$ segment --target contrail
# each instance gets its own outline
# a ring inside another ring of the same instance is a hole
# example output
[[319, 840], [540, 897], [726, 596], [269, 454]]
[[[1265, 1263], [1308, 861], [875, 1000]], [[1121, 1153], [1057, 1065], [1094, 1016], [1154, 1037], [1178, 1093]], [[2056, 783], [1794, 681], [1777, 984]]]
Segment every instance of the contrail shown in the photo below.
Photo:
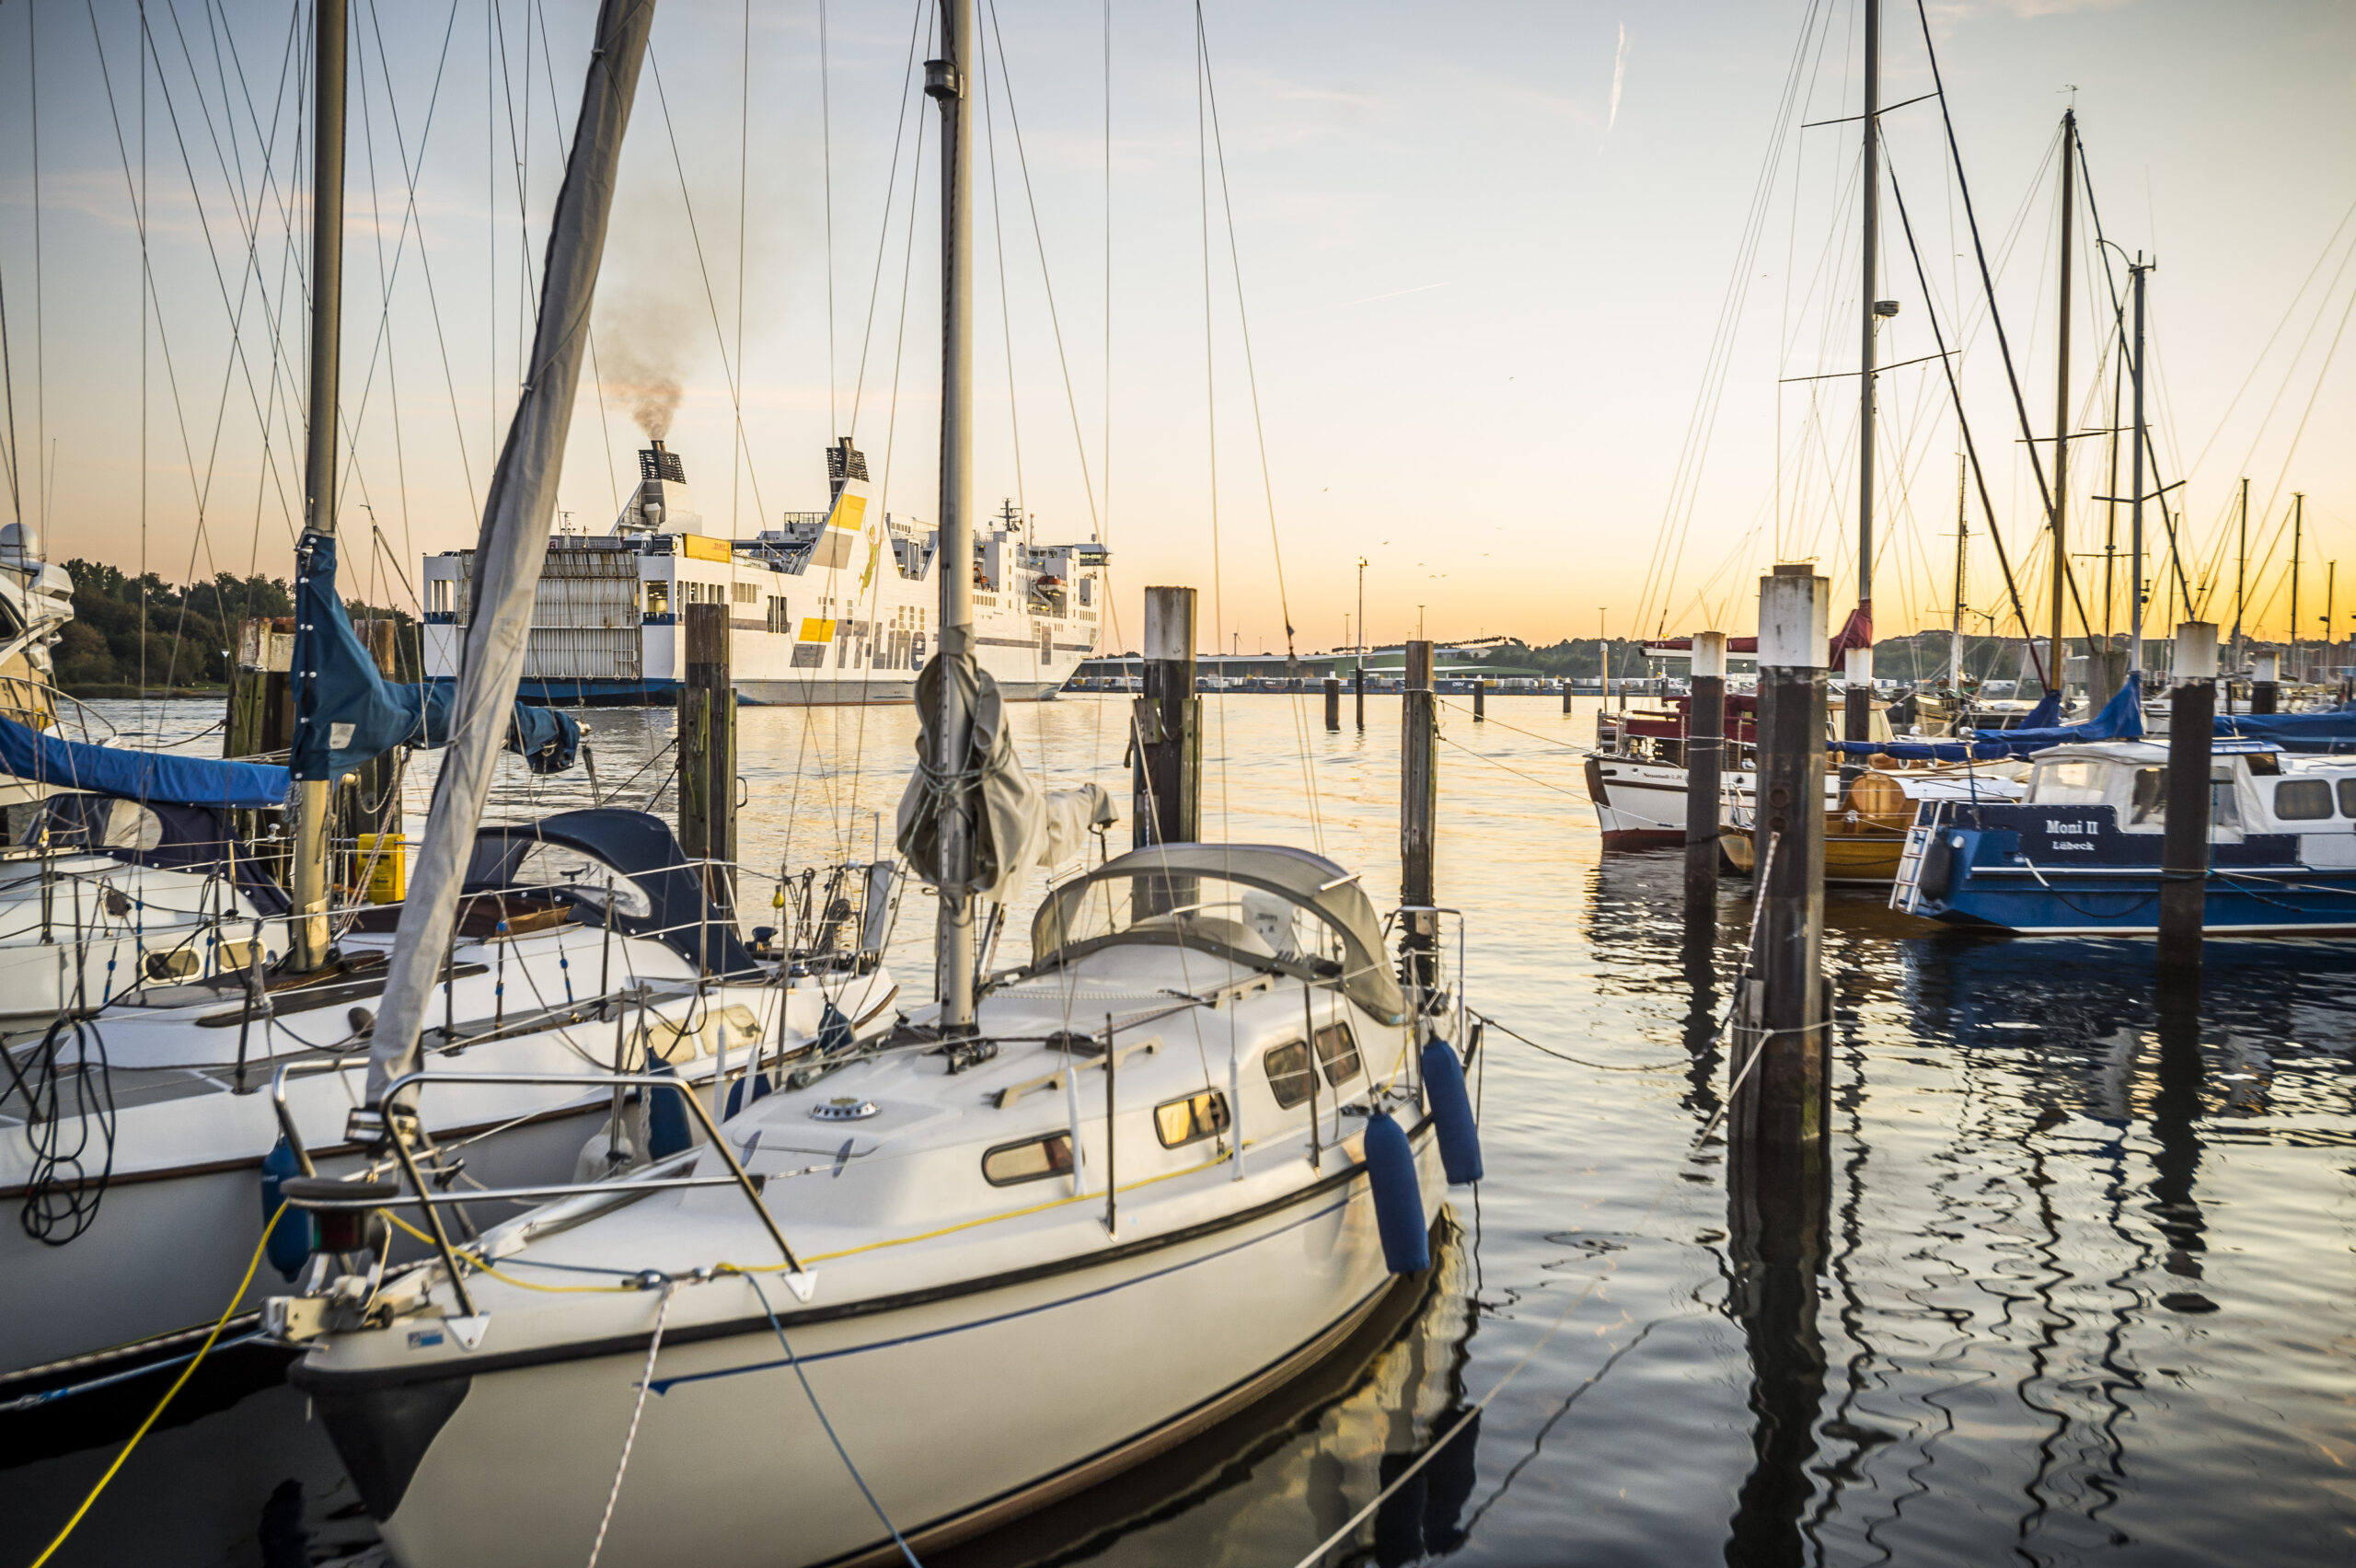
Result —
[[1628, 53], [1628, 42], [1624, 21], [1619, 24], [1618, 40], [1607, 120], [1607, 138], [1615, 123], [1622, 98], [1625, 65]]

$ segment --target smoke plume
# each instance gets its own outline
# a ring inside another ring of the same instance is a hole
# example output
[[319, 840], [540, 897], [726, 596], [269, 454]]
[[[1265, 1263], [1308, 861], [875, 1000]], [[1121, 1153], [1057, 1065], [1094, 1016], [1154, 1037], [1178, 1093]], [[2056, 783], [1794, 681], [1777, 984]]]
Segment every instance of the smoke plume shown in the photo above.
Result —
[[597, 315], [595, 350], [602, 393], [623, 406], [646, 437], [659, 439], [668, 435], [683, 397], [683, 377], [694, 340], [695, 321], [683, 291], [653, 289], [631, 281], [602, 298]]

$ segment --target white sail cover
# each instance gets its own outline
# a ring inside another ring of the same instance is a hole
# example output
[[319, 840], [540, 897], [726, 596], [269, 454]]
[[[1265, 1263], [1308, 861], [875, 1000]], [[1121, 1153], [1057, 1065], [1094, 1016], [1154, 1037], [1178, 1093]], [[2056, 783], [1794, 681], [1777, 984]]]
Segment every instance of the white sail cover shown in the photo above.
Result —
[[1057, 869], [1084, 856], [1092, 831], [1118, 821], [1118, 810], [1108, 792], [1092, 783], [1060, 790], [1041, 790], [1016, 755], [1001, 695], [992, 678], [968, 660], [950, 663], [936, 656], [918, 676], [916, 706], [922, 723], [917, 744], [918, 763], [899, 806], [895, 843], [927, 882], [939, 888], [939, 821], [945, 793], [957, 781], [940, 778], [929, 760], [934, 755], [942, 671], [949, 668], [967, 688], [962, 695], [972, 717], [971, 742], [962, 770], [979, 786], [981, 807], [971, 886], [943, 892], [974, 894], [1002, 903], [1018, 888], [1023, 876], [1034, 868]]

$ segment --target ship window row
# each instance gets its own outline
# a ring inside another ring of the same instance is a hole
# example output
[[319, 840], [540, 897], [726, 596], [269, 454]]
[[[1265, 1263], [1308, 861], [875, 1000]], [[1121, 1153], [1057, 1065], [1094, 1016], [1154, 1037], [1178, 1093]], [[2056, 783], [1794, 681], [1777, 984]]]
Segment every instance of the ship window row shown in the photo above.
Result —
[[[2292, 778], [2278, 782], [2274, 794], [2274, 813], [2279, 819], [2288, 821], [2327, 820], [2335, 815], [2335, 781], [2319, 778]], [[2356, 778], [2346, 778], [2336, 780], [2336, 801], [2339, 816], [2356, 817]]]

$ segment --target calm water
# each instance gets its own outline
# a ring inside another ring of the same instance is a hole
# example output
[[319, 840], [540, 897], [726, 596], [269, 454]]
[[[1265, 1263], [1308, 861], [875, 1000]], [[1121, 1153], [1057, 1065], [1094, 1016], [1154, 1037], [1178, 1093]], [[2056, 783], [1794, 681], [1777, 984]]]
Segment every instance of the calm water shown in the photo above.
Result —
[[[1445, 709], [1440, 889], [1469, 916], [1472, 1003], [1557, 1056], [1491, 1032], [1478, 1071], [1488, 1180], [1452, 1194], [1461, 1235], [1410, 1320], [1286, 1399], [1099, 1493], [942, 1561], [1288, 1568], [1518, 1367], [1503, 1392], [1329, 1561], [1362, 1563], [1863, 1563], [2356, 1562], [2356, 1168], [2355, 948], [2322, 943], [2213, 943], [2199, 1010], [2158, 1003], [2148, 946], [1957, 940], [1837, 893], [1827, 947], [1838, 1015], [1831, 1205], [1819, 1255], [1778, 1263], [1731, 1239], [1723, 1147], [1700, 1136], [1727, 1081], [1714, 1031], [1749, 908], [1730, 882], [1712, 932], [1683, 930], [1673, 857], [1601, 855], [1574, 745], [1592, 734], [1592, 705], [1502, 698], [1481, 727], [1458, 705]], [[293, 1564], [367, 1543], [367, 1525], [299, 1397], [274, 1389], [148, 1438], [59, 1562]], [[1397, 887], [1396, 699], [1369, 699], [1368, 732], [1323, 733], [1315, 698], [1207, 699], [1206, 835], [1322, 847], [1382, 897]], [[744, 859], [768, 868], [866, 853], [904, 778], [914, 724], [907, 710], [744, 710]], [[1017, 710], [1024, 760], [1054, 784], [1094, 777], [1124, 797], [1121, 702], [1083, 697]], [[0, 1539], [36, 1551], [112, 1455], [98, 1449], [0, 1472]], [[667, 712], [591, 714], [600, 784], [638, 804], [667, 767]], [[583, 802], [583, 781], [502, 782], [498, 810], [514, 815]], [[912, 896], [893, 956], [911, 982], [927, 974], [928, 904]], [[146, 716], [157, 732], [188, 733], [214, 717], [191, 708]], [[999, 962], [1022, 957], [1024, 908]], [[408, 780], [420, 817], [430, 764]]]

